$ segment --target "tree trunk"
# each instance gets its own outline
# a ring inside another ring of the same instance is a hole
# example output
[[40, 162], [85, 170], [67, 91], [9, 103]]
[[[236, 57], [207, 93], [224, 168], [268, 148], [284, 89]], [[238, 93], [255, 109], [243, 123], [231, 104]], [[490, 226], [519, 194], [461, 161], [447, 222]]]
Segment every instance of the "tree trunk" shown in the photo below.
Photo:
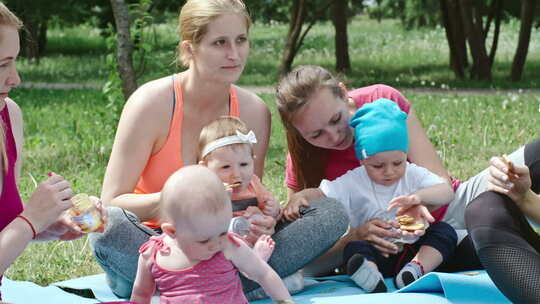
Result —
[[378, 23], [381, 23], [382, 21], [382, 15], [381, 4], [382, 0], [376, 0], [377, 6], [377, 19]]
[[40, 25], [39, 27], [38, 46], [38, 50], [39, 56], [43, 55], [45, 51], [47, 43], [47, 39], [48, 21], [46, 20], [42, 20]]
[[495, 7], [495, 27], [493, 39], [489, 56], [489, 60], [491, 68], [493, 66], [495, 54], [497, 49], [499, 36], [500, 32], [500, 28], [502, 15], [502, 1], [500, 0], [496, 0], [497, 4]]
[[452, 0], [440, 0], [441, 15], [450, 51], [450, 65], [456, 77], [461, 79], [465, 77], [464, 70], [467, 65], [467, 50], [465, 42], [465, 38], [463, 33], [459, 11], [459, 7], [458, 3]]
[[27, 18], [23, 15], [21, 19], [24, 24], [25, 31], [21, 31], [21, 55], [30, 60], [39, 63], [39, 35], [40, 21], [34, 18]]
[[511, 81], [517, 81], [521, 80], [522, 73], [525, 62], [527, 56], [530, 39], [533, 20], [536, 7], [536, 0], [522, 0], [521, 15], [521, 23], [518, 44], [515, 55], [513, 61], [511, 73]]
[[285, 45], [284, 50], [281, 61], [279, 71], [280, 76], [284, 75], [291, 70], [292, 63], [296, 54], [297, 48], [297, 41], [300, 36], [303, 24], [305, 20], [306, 16], [306, 5], [305, 0], [294, 0], [293, 3], [291, 20], [289, 24], [289, 28]]
[[291, 20], [289, 24], [289, 29], [285, 46], [280, 65], [279, 72], [281, 77], [291, 70], [292, 63], [303, 42], [303, 41], [307, 34], [314, 25], [326, 12], [334, 2], [334, 0], [329, 0], [325, 5], [320, 7], [318, 11], [313, 14], [314, 15], [313, 19], [308, 24], [305, 30], [302, 32], [303, 25], [306, 19], [307, 13], [307, 0], [294, 0], [292, 10]]
[[335, 45], [336, 67], [336, 71], [345, 73], [351, 70], [351, 65], [348, 50], [347, 18], [348, 0], [336, 0], [334, 4], [333, 11], [333, 22], [335, 29]]
[[462, 61], [463, 67], [469, 67], [468, 54], [467, 41], [463, 23], [462, 18], [461, 10], [459, 4], [457, 0], [452, 0], [454, 8], [453, 11], [453, 15], [451, 15], [451, 18], [455, 18], [458, 22], [454, 22], [455, 27], [454, 30], [457, 48], [460, 55], [459, 57]]
[[460, 0], [460, 4], [464, 28], [473, 59], [473, 65], [471, 71], [471, 78], [475, 78], [481, 80], [491, 80], [491, 70], [484, 42], [482, 23], [474, 22], [473, 15], [473, 0]]
[[126, 101], [137, 88], [136, 77], [133, 65], [132, 55], [133, 51], [133, 42], [130, 35], [130, 30], [129, 9], [127, 3], [123, 0], [110, 0], [114, 16], [117, 32], [117, 50], [118, 70], [122, 83], [122, 90]]

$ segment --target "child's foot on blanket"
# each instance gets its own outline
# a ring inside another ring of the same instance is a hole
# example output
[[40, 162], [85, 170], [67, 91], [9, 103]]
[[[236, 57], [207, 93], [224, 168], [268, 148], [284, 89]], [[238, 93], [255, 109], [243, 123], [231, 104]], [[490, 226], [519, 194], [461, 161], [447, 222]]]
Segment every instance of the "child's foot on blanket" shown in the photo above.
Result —
[[410, 284], [415, 281], [423, 275], [423, 268], [421, 264], [417, 262], [413, 261], [406, 264], [396, 276], [395, 279], [395, 284], [398, 289], [400, 289]]
[[384, 282], [384, 279], [382, 275], [378, 270], [376, 265], [372, 262], [367, 260], [360, 254], [354, 254], [347, 263], [347, 273], [356, 284], [367, 292], [371, 293], [386, 292], [387, 288]]
[[261, 235], [255, 243], [253, 249], [258, 256], [266, 262], [268, 261], [272, 254], [275, 246], [275, 243], [271, 236], [267, 235]]

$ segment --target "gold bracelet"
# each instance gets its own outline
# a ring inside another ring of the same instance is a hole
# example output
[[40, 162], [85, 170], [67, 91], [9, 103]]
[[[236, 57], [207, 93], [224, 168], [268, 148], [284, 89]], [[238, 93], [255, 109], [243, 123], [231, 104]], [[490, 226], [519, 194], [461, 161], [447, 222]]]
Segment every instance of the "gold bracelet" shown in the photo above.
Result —
[[276, 300], [275, 302], [278, 304], [294, 304], [294, 301], [291, 299], [285, 299], [283, 300]]

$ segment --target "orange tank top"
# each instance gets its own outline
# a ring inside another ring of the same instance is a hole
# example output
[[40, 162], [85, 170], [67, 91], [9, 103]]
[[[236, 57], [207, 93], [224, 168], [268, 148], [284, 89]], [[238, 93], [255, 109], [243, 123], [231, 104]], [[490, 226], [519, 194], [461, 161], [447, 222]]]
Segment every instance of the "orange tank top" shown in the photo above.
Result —
[[[166, 181], [174, 172], [183, 167], [182, 153], [182, 137], [183, 105], [182, 88], [179, 74], [175, 74], [173, 78], [175, 104], [174, 111], [168, 135], [166, 142], [161, 149], [150, 157], [138, 181], [134, 193], [145, 194], [160, 192]], [[231, 85], [229, 92], [230, 97], [229, 116], [240, 117], [238, 100], [235, 87]], [[152, 228], [159, 227], [159, 219], [149, 221], [143, 223]]]

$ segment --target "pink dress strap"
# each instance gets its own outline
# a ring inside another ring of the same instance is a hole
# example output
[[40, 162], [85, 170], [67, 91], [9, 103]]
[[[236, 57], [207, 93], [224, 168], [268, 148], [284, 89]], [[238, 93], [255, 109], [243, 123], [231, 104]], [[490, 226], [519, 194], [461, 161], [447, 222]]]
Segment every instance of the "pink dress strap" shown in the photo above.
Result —
[[162, 235], [155, 236], [151, 236], [149, 240], [143, 244], [141, 246], [139, 249], [139, 253], [143, 253], [147, 251], [147, 250], [151, 248], [154, 250], [154, 254], [158, 251], [165, 254], [170, 252], [170, 247], [163, 241], [165, 236], [165, 234], [160, 234]]

